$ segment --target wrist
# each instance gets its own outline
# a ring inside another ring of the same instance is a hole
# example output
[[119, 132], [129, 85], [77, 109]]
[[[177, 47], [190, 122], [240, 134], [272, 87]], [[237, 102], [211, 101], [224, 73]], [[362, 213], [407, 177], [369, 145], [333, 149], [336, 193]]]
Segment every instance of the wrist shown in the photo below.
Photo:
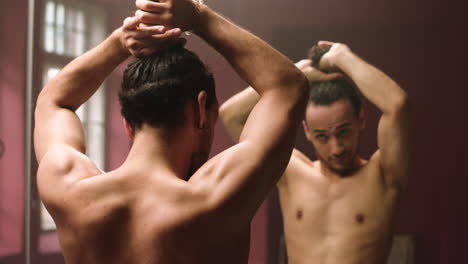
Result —
[[336, 67], [342, 70], [354, 60], [355, 60], [357, 56], [348, 49], [346, 49], [341, 51], [335, 56], [335, 57], [333, 61], [334, 67]]
[[193, 32], [198, 35], [200, 36], [204, 31], [206, 23], [209, 18], [210, 12], [211, 11], [208, 6], [206, 6], [201, 0], [197, 5], [197, 12], [193, 27]]
[[127, 57], [131, 55], [130, 51], [127, 49], [123, 42], [123, 34], [122, 27], [120, 27], [118, 28], [112, 32], [110, 38], [113, 44], [113, 47], [115, 47], [115, 51], [119, 54], [118, 55]]

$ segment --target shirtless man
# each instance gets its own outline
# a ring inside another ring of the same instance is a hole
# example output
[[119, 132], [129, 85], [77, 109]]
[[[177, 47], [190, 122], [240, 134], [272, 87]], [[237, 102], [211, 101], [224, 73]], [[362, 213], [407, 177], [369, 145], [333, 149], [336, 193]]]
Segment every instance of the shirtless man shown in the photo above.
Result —
[[[409, 160], [409, 149], [408, 106], [406, 94], [392, 79], [351, 52], [347, 46], [340, 43], [320, 42], [319, 47], [325, 49], [331, 45], [331, 49], [319, 60], [319, 70], [343, 74], [353, 81], [365, 97], [382, 111], [378, 132], [378, 149], [368, 161], [361, 158], [358, 153], [359, 135], [364, 126], [364, 114], [357, 91], [345, 78], [311, 84], [311, 91], [303, 125], [306, 137], [314, 147], [318, 160], [312, 161], [299, 151], [294, 150], [288, 166], [277, 186], [283, 215], [288, 257], [288, 263], [297, 264], [305, 263], [338, 264], [384, 264], [391, 248], [393, 234], [392, 230], [399, 196], [406, 183]], [[258, 99], [258, 95], [251, 87], [234, 96], [220, 107], [220, 115], [231, 135], [237, 140], [245, 121]], [[303, 60], [296, 65], [308, 76], [317, 71], [311, 64], [311, 60]]]
[[[284, 56], [253, 35], [233, 24], [206, 6], [192, 0], [168, 0], [157, 2], [138, 0], [136, 17], [126, 19], [123, 26], [115, 31], [101, 44], [73, 61], [45, 86], [38, 97], [35, 115], [35, 149], [38, 162], [38, 186], [41, 198], [56, 222], [61, 247], [67, 263], [133, 264], [224, 263], [247, 263], [250, 237], [250, 222], [260, 204], [282, 175], [291, 155], [295, 138], [307, 102], [308, 82], [302, 73]], [[85, 140], [80, 121], [74, 111], [90, 97], [114, 68], [128, 58], [131, 54], [144, 57], [129, 65], [125, 73], [120, 97], [125, 128], [133, 143], [127, 159], [117, 170], [102, 173], [85, 155]], [[246, 124], [239, 143], [207, 161], [218, 111], [213, 78], [196, 55], [181, 47], [185, 42], [179, 38], [183, 30], [191, 30], [221, 53], [247, 82], [256, 88], [261, 97]]]

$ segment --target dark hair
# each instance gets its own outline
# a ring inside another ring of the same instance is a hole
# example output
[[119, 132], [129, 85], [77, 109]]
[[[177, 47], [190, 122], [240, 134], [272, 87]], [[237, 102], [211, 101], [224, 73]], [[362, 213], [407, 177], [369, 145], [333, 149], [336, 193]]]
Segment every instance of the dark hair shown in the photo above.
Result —
[[[329, 105], [341, 99], [346, 98], [351, 102], [354, 111], [357, 117], [359, 117], [359, 113], [361, 109], [361, 98], [359, 93], [355, 87], [348, 81], [344, 79], [336, 79], [328, 81], [310, 84], [311, 87], [309, 95], [309, 102], [312, 102], [317, 105]], [[312, 62], [313, 67], [319, 68], [319, 63], [324, 54], [326, 54], [330, 49], [332, 45], [314, 45], [308, 52], [308, 57]]]
[[361, 109], [361, 98], [359, 93], [355, 87], [348, 81], [344, 79], [336, 79], [333, 80], [311, 84], [309, 96], [309, 102], [312, 102], [317, 105], [329, 105], [341, 99], [346, 98], [350, 101], [357, 118]]
[[325, 45], [321, 46], [317, 45], [314, 45], [308, 52], [307, 56], [312, 62], [312, 66], [316, 68], [319, 68], [319, 64], [321, 59], [324, 54], [328, 52], [331, 48], [331, 45]]
[[206, 67], [196, 54], [180, 46], [176, 46], [137, 60], [129, 65], [124, 73], [122, 84], [122, 89], [119, 94], [119, 99], [121, 106], [121, 111], [123, 116], [133, 129], [139, 129], [145, 123], [154, 127], [173, 127], [182, 123], [185, 119], [184, 108], [189, 99], [196, 101], [199, 92], [203, 90], [207, 92], [207, 96], [206, 107], [208, 108], [216, 102], [215, 83], [213, 75]]

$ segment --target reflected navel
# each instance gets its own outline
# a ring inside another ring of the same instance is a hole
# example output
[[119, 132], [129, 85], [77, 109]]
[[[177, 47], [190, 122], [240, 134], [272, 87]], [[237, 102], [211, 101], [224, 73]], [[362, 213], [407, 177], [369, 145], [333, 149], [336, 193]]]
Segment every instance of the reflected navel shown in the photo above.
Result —
[[363, 214], [357, 214], [355, 219], [358, 224], [363, 224], [365, 222], [365, 218]]
[[297, 220], [301, 220], [303, 216], [303, 211], [299, 209], [300, 210], [297, 210], [296, 216]]

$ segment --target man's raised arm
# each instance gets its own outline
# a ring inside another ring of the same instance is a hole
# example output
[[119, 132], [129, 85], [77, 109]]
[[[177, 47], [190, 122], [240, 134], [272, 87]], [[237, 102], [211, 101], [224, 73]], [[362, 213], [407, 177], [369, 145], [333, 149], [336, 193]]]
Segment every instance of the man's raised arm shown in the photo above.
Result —
[[409, 108], [407, 94], [399, 85], [383, 72], [363, 60], [356, 55], [344, 44], [327, 42], [318, 43], [323, 46], [331, 45], [330, 50], [324, 55], [320, 61], [320, 68], [325, 70], [334, 71], [341, 71], [351, 79], [366, 98], [378, 108], [382, 113], [378, 129], [378, 145], [379, 149], [376, 154], [380, 161], [381, 167], [384, 173], [385, 180], [388, 185], [394, 187], [403, 187], [406, 183], [409, 164], [410, 164], [410, 141]]
[[[189, 181], [194, 182], [200, 182], [204, 185], [211, 186], [213, 200], [226, 206], [227, 212], [234, 212], [248, 216], [252, 216], [269, 191], [274, 187], [287, 165], [291, 154], [296, 133], [303, 115], [307, 100], [308, 84], [306, 79], [299, 69], [288, 59], [259, 38], [234, 24], [204, 5], [197, 5], [198, 14], [194, 16], [189, 13], [194, 9], [189, 5], [193, 1], [187, 0], [166, 0], [159, 3], [142, 0], [138, 0], [137, 5], [140, 10], [136, 13], [137, 17], [147, 24], [161, 24], [165, 26], [175, 26], [192, 31], [222, 54], [244, 80], [257, 91], [260, 97], [248, 119], [240, 137], [240, 143], [216, 156], [201, 168]], [[177, 22], [177, 15], [187, 18], [193, 18], [193, 23], [168, 24], [170, 18]], [[183, 26], [194, 24], [192, 28]], [[240, 219], [249, 219], [247, 216]]]
[[[35, 132], [34, 130], [36, 156], [39, 163], [52, 146], [70, 147], [80, 152], [85, 153], [85, 144], [83, 130], [79, 119], [75, 112], [80, 106], [92, 96], [106, 78], [115, 68], [132, 54], [141, 55], [142, 50], [136, 50], [135, 47], [149, 41], [156, 43], [165, 40], [172, 40], [180, 35], [180, 29], [166, 31], [163, 27], [154, 27], [145, 31], [136, 31], [137, 26], [140, 22], [136, 19], [127, 18], [123, 27], [116, 30], [104, 41], [96, 47], [71, 62], [54, 78], [48, 82], [39, 95], [35, 112]], [[144, 39], [153, 34], [157, 35], [150, 40]], [[142, 52], [151, 52], [147, 49]]]

